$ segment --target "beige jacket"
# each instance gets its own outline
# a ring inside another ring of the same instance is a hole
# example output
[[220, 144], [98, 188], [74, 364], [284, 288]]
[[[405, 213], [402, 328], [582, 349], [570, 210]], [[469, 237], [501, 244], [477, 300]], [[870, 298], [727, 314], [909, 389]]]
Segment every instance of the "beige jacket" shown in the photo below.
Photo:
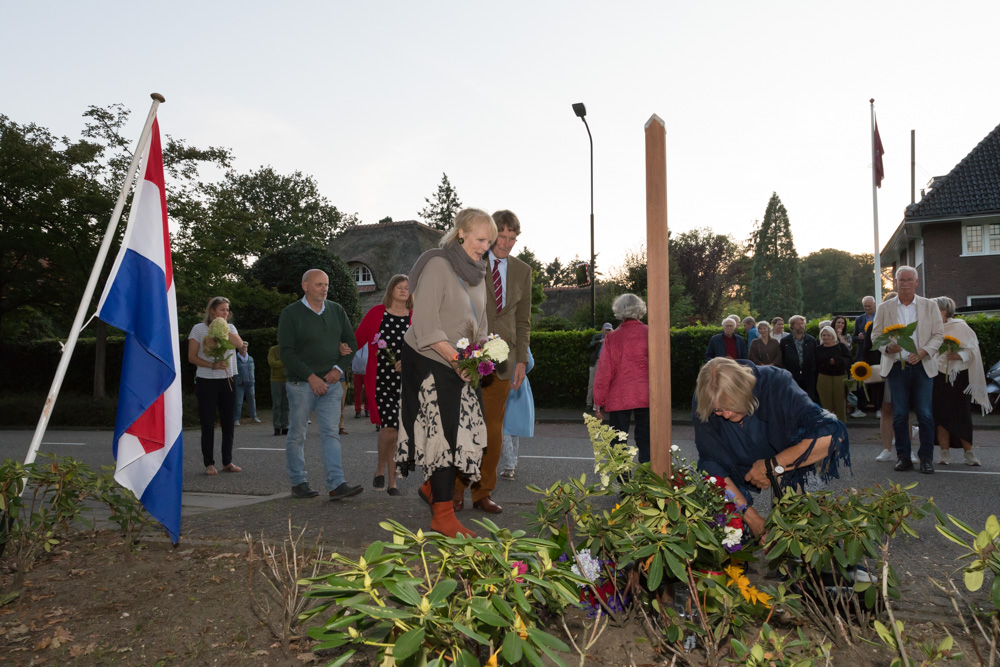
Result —
[[[934, 377], [938, 372], [937, 350], [943, 342], [944, 330], [940, 311], [935, 301], [918, 296], [914, 296], [917, 312], [917, 325], [913, 337], [916, 348], [925, 350], [928, 354], [921, 362], [928, 377]], [[879, 305], [876, 311], [870, 335], [874, 338], [882, 334], [885, 327], [902, 323], [898, 299], [892, 299]], [[886, 354], [883, 346], [877, 349], [882, 352], [880, 367], [883, 377], [888, 375], [894, 363], [898, 363], [902, 353], [904, 360], [909, 353], [905, 351], [894, 354]]]
[[491, 271], [486, 274], [488, 331], [497, 334], [510, 346], [510, 354], [507, 362], [499, 366], [496, 372], [501, 379], [509, 379], [517, 363], [527, 363], [530, 338], [532, 269], [528, 264], [512, 256], [508, 256], [507, 273], [507, 290], [505, 304], [499, 313], [496, 312], [496, 300], [493, 288]]

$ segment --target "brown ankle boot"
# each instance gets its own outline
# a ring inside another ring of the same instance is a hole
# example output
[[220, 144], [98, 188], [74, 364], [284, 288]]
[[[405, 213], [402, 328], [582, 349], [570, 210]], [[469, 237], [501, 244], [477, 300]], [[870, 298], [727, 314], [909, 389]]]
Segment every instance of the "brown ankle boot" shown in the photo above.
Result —
[[457, 537], [459, 533], [469, 537], [475, 537], [475, 533], [463, 526], [458, 520], [454, 512], [454, 507], [451, 500], [441, 502], [433, 502], [432, 507], [433, 517], [431, 523], [431, 529], [449, 537]]

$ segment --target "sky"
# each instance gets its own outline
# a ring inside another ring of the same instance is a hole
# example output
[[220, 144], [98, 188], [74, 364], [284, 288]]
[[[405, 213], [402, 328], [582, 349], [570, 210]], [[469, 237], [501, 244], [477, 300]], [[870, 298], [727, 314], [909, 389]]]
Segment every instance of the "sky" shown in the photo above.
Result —
[[161, 131], [194, 145], [230, 147], [242, 173], [270, 164], [280, 172], [310, 174], [333, 205], [365, 222], [416, 219], [446, 172], [465, 206], [514, 210], [523, 224], [519, 241], [544, 261], [589, 256], [590, 170], [587, 131], [570, 106], [583, 101], [594, 140], [594, 212], [599, 271], [615, 265], [645, 241], [644, 125], [654, 112], [667, 124], [668, 225], [675, 234], [703, 226], [744, 241], [776, 191], [787, 209], [799, 255], [829, 247], [867, 253], [874, 249], [869, 98], [875, 98], [886, 176], [878, 195], [880, 244], [887, 242], [910, 200], [910, 130], [916, 130], [916, 192], [933, 176], [946, 174], [1000, 122], [1000, 88], [996, 84], [996, 63], [1000, 62], [1000, 1], [941, 2], [588, 2], [220, 2], [122, 3], [61, 1], [4, 3], [0, 64], [0, 113], [19, 123], [33, 122], [78, 139], [87, 106], [121, 103], [133, 111], [128, 133], [137, 139], [154, 90], [167, 98], [159, 113]]

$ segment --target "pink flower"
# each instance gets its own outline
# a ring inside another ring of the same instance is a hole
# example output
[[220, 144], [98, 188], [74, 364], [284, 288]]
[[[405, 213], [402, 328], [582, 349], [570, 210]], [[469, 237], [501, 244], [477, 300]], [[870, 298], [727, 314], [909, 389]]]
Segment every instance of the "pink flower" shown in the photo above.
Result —
[[494, 366], [493, 361], [485, 360], [480, 362], [477, 369], [480, 376], [486, 376], [494, 372]]
[[[527, 573], [528, 569], [527, 564], [521, 561], [513, 561], [510, 563], [511, 567], [511, 573], [517, 575], [522, 575]], [[524, 582], [523, 578], [519, 576], [515, 576], [516, 583], [522, 583]]]
[[387, 344], [385, 340], [377, 340], [376, 344], [379, 350], [387, 348]]

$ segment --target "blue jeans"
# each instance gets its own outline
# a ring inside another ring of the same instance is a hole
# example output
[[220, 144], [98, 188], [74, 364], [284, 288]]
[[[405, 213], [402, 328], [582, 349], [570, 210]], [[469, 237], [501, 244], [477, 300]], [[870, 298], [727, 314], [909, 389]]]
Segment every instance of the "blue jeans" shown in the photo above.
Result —
[[345, 481], [341, 460], [341, 445], [339, 435], [339, 424], [343, 391], [341, 383], [327, 384], [327, 393], [322, 396], [315, 396], [308, 382], [286, 382], [286, 390], [289, 406], [289, 431], [286, 441], [287, 468], [292, 487], [307, 481], [304, 456], [304, 448], [307, 426], [311, 413], [315, 411], [319, 428], [323, 459], [326, 472], [326, 484], [328, 490], [334, 490]]
[[934, 427], [932, 407], [933, 379], [926, 374], [922, 364], [907, 364], [905, 370], [895, 363], [887, 378], [892, 397], [893, 415], [893, 427], [896, 443], [897, 457], [909, 459], [911, 452], [911, 440], [909, 422], [909, 413], [911, 409], [916, 413], [919, 429], [920, 442], [918, 456], [921, 461], [928, 461], [932, 459], [934, 443]]
[[514, 471], [517, 465], [519, 445], [519, 436], [515, 436], [504, 434], [502, 438], [502, 448], [499, 467], [500, 471], [509, 470]]
[[236, 395], [235, 400], [235, 413], [234, 420], [238, 422], [241, 417], [242, 409], [245, 395], [248, 403], [250, 412], [249, 416], [256, 419], [257, 415], [255, 396], [255, 388], [253, 384], [246, 385], [242, 384], [237, 384], [235, 388]]

